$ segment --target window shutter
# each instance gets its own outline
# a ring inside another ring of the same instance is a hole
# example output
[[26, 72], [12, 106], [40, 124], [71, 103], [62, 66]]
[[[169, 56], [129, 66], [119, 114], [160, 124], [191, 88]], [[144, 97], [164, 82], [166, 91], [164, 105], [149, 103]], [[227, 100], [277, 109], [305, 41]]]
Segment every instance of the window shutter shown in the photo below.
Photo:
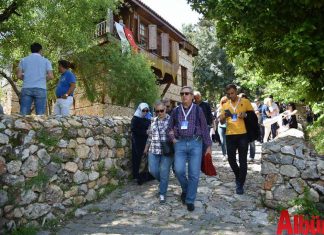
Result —
[[175, 41], [172, 41], [172, 50], [171, 48], [172, 52], [171, 59], [172, 63], [179, 64], [179, 43]]
[[165, 33], [161, 33], [161, 56], [164, 57], [168, 57], [170, 53], [169, 40], [169, 34]]
[[152, 24], [150, 24], [149, 26], [148, 24], [149, 36], [149, 49], [152, 50], [156, 50], [157, 48], [157, 26]]

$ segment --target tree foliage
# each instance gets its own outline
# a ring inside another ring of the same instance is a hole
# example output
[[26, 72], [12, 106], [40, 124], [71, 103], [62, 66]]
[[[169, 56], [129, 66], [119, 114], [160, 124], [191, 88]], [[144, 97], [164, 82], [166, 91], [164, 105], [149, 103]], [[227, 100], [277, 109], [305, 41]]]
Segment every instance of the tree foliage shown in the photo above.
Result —
[[144, 54], [131, 52], [132, 53], [121, 53], [120, 42], [112, 42], [102, 46], [95, 46], [79, 54], [72, 57], [74, 62], [76, 63], [77, 71], [80, 78], [80, 83], [85, 89], [87, 98], [91, 101], [96, 101], [100, 102], [108, 94], [114, 104], [124, 105], [137, 104], [141, 102], [152, 104], [158, 99], [159, 92], [156, 83], [156, 77], [151, 69], [149, 60], [145, 58]]
[[224, 89], [227, 84], [232, 83], [235, 78], [233, 65], [228, 62], [226, 53], [224, 49], [220, 48], [216, 35], [215, 26], [211, 21], [202, 20], [196, 25], [187, 25], [183, 27], [183, 32], [187, 37], [199, 50], [199, 54], [195, 57], [193, 62], [194, 68], [193, 74], [196, 88], [201, 91], [203, 96], [209, 100], [217, 102], [224, 93]]
[[188, 0], [192, 7], [208, 18], [216, 21], [217, 34], [219, 39], [220, 45], [225, 48], [231, 58], [244, 54], [249, 56], [249, 60], [247, 66], [256, 68], [267, 78], [271, 78], [266, 75], [281, 75], [281, 84], [291, 84], [290, 89], [294, 89], [298, 83], [292, 83], [292, 79], [300, 79], [307, 84], [303, 92], [306, 99], [316, 101], [322, 101], [324, 94], [324, 29], [323, 23], [324, 21], [324, 2], [319, 0], [302, 0], [286, 1], [278, 0], [264, 1], [252, 0], [248, 1], [216, 0]]
[[[0, 76], [10, 80], [11, 78], [6, 69], [7, 65], [17, 63], [20, 59], [30, 53], [30, 44], [37, 41], [43, 45], [43, 54], [54, 63], [54, 69], [58, 59], [65, 58], [69, 55], [82, 51], [96, 44], [94, 37], [95, 27], [98, 22], [106, 17], [107, 9], [114, 9], [119, 1], [117, 0], [16, 0], [10, 0], [6, 1], [1, 1], [0, 12], [0, 21], [2, 16], [6, 15], [0, 23]], [[50, 82], [49, 87], [55, 86], [59, 75], [57, 75], [55, 80]], [[13, 5], [15, 7], [12, 11]]]
[[[4, 68], [11, 63], [16, 63], [23, 57], [30, 53], [29, 45], [36, 41], [43, 45], [43, 54], [53, 62], [54, 70], [57, 62], [61, 57], [72, 61], [77, 65], [78, 85], [85, 88], [87, 98], [92, 101], [100, 101], [108, 93], [114, 103], [125, 105], [142, 101], [153, 103], [157, 97], [158, 93], [154, 75], [151, 70], [148, 60], [139, 54], [133, 54], [123, 55], [116, 44], [98, 47], [94, 35], [96, 24], [105, 19], [108, 9], [115, 9], [121, 1], [117, 0], [13, 0], [1, 3], [0, 12], [0, 64], [0, 76], [11, 79]], [[48, 83], [49, 97], [53, 97], [59, 74], [56, 74], [56, 79]]]

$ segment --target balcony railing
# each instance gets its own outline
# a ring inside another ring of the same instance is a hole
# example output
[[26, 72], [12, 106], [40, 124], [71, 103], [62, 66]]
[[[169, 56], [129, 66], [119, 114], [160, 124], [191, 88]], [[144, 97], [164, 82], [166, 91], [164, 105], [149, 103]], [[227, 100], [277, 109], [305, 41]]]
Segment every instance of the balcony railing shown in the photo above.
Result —
[[98, 37], [102, 36], [108, 33], [109, 31], [110, 33], [110, 25], [109, 25], [107, 20], [106, 20], [104, 21], [103, 21], [97, 24], [96, 27], [95, 35]]

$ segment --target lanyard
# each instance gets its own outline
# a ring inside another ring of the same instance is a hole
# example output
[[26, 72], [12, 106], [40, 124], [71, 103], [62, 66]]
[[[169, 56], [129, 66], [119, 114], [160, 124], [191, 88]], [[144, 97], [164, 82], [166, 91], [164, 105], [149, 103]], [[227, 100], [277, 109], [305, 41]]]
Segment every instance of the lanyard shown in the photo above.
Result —
[[236, 112], [236, 110], [241, 98], [239, 98], [237, 103], [236, 104], [235, 108], [232, 104], [231, 99], [230, 101], [230, 105], [234, 111], [235, 114]]
[[187, 113], [186, 115], [183, 108], [183, 105], [181, 105], [182, 112], [185, 118], [185, 121], [187, 121], [187, 117], [188, 117], [193, 107], [193, 104], [191, 104], [191, 106], [188, 112]]

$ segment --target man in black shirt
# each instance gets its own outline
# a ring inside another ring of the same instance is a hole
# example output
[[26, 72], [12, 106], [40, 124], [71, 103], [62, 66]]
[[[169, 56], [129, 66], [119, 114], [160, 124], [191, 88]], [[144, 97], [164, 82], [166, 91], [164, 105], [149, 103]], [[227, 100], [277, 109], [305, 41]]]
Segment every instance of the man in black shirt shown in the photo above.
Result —
[[207, 102], [203, 101], [202, 100], [201, 93], [199, 91], [195, 91], [194, 94], [194, 100], [196, 104], [200, 106], [203, 111], [204, 114], [207, 122], [207, 124], [209, 127], [210, 128], [212, 127], [213, 119], [213, 117], [210, 105]]

